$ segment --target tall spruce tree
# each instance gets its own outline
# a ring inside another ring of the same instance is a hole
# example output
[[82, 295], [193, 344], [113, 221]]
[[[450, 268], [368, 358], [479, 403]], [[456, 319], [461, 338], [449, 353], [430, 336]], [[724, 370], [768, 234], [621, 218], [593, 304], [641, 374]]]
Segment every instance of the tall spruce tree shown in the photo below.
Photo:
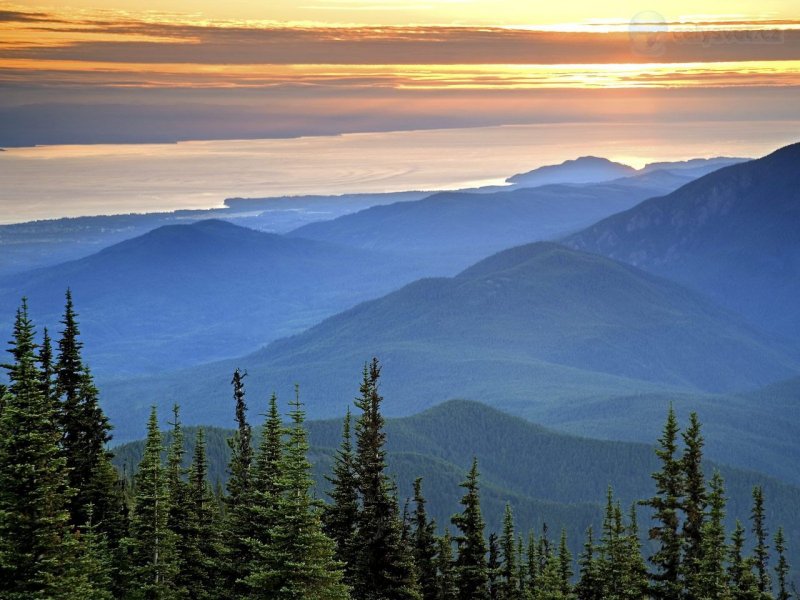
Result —
[[304, 412], [297, 393], [290, 412], [291, 424], [283, 451], [279, 455], [282, 481], [274, 499], [277, 515], [271, 538], [270, 557], [280, 558], [277, 562], [266, 561], [265, 570], [256, 569], [248, 576], [251, 587], [251, 597], [268, 599], [317, 600], [346, 600], [350, 597], [346, 586], [342, 581], [341, 564], [335, 561], [333, 541], [323, 533], [320, 517], [320, 507], [310, 494], [313, 483], [310, 474], [311, 467], [307, 457], [309, 447], [304, 422]]
[[648, 596], [649, 582], [647, 567], [643, 558], [638, 524], [637, 505], [633, 503], [629, 512], [629, 521], [627, 527], [627, 535], [625, 539], [625, 552], [626, 556], [625, 567], [624, 600], [639, 600]]
[[460, 600], [485, 600], [488, 596], [488, 579], [486, 555], [487, 549], [484, 533], [485, 527], [480, 505], [479, 475], [477, 459], [474, 458], [469, 472], [465, 481], [460, 484], [465, 490], [465, 495], [461, 498], [462, 512], [452, 516], [452, 522], [461, 533], [455, 538], [457, 544], [456, 577]]
[[178, 570], [175, 548], [175, 536], [168, 526], [170, 509], [169, 500], [168, 479], [161, 461], [163, 447], [161, 434], [159, 430], [156, 410], [153, 406], [149, 419], [144, 452], [135, 477], [135, 493], [128, 544], [131, 558], [131, 572], [129, 597], [138, 600], [173, 600], [176, 596], [175, 580]]
[[353, 544], [360, 511], [357, 475], [355, 469], [355, 457], [353, 451], [351, 433], [351, 415], [349, 407], [344, 421], [341, 446], [334, 458], [333, 476], [325, 476], [332, 489], [328, 492], [331, 502], [325, 506], [323, 514], [323, 525], [325, 533], [333, 540], [336, 546], [336, 560], [344, 564], [344, 581], [349, 586], [353, 586], [354, 559], [357, 553]]
[[702, 572], [703, 552], [703, 527], [705, 522], [707, 503], [706, 485], [702, 465], [702, 450], [704, 442], [697, 413], [692, 412], [690, 416], [690, 423], [682, 435], [685, 449], [682, 458], [684, 477], [684, 501], [682, 506], [684, 514], [682, 535], [683, 539], [683, 550], [682, 571], [684, 582], [690, 598], [699, 598], [704, 584]]
[[196, 433], [194, 453], [188, 475], [187, 530], [181, 563], [182, 586], [191, 600], [212, 600], [218, 597], [216, 591], [216, 569], [220, 555], [219, 526], [219, 513], [216, 500], [208, 482], [208, 465], [204, 431], [201, 427]]
[[242, 598], [248, 590], [242, 581], [247, 573], [246, 567], [251, 563], [250, 547], [248, 540], [252, 534], [253, 528], [250, 520], [253, 456], [251, 427], [247, 419], [247, 409], [244, 380], [247, 375], [237, 368], [232, 376], [233, 395], [235, 406], [235, 419], [237, 426], [233, 436], [227, 441], [231, 452], [228, 468], [227, 494], [224, 498], [225, 514], [222, 532], [222, 551], [219, 565], [220, 577], [219, 598]]
[[734, 600], [762, 600], [762, 596], [758, 588], [758, 582], [753, 570], [753, 561], [744, 556], [745, 529], [738, 519], [731, 537], [728, 572], [731, 595]]
[[10, 352], [13, 361], [6, 365], [9, 383], [0, 422], [0, 597], [12, 600], [19, 599], [57, 597], [62, 591], [58, 580], [64, 575], [69, 557], [67, 538], [68, 507], [72, 492], [68, 485], [67, 463], [59, 448], [60, 434], [54, 425], [57, 421], [54, 403], [42, 392], [42, 373], [38, 370], [33, 325], [28, 315], [27, 303], [24, 299], [16, 314]]
[[437, 573], [436, 556], [437, 552], [436, 525], [434, 521], [428, 518], [425, 499], [422, 492], [422, 478], [417, 478], [414, 482], [413, 489], [415, 509], [412, 518], [412, 542], [413, 552], [420, 592], [422, 600], [436, 600], [437, 588]]
[[674, 410], [671, 406], [656, 453], [661, 462], [661, 469], [652, 475], [656, 485], [656, 495], [642, 503], [652, 509], [652, 517], [656, 524], [649, 529], [649, 538], [657, 544], [657, 550], [649, 559], [654, 567], [652, 593], [656, 600], [681, 600], [683, 590], [681, 575], [682, 539], [680, 531], [681, 514], [685, 486], [683, 465], [677, 454], [677, 441], [679, 429]]
[[384, 419], [381, 413], [382, 398], [379, 391], [380, 366], [376, 358], [364, 368], [359, 398], [354, 402], [361, 412], [356, 423], [356, 454], [355, 463], [362, 508], [354, 540], [356, 551], [353, 573], [353, 596], [358, 600], [402, 600], [419, 598], [412, 559], [402, 541], [402, 525], [395, 495], [395, 487], [386, 473], [386, 461]]
[[776, 575], [777, 589], [775, 600], [788, 600], [792, 597], [789, 591], [789, 582], [788, 580], [790, 569], [786, 556], [786, 542], [782, 526], [777, 531], [774, 538], [774, 544], [777, 557], [777, 563], [774, 570]]
[[727, 553], [726, 533], [724, 524], [726, 500], [724, 493], [724, 483], [719, 472], [715, 472], [710, 481], [710, 493], [708, 499], [709, 510], [708, 517], [702, 527], [702, 547], [701, 551], [702, 559], [700, 567], [699, 589], [692, 590], [694, 597], [703, 598], [712, 598], [724, 600], [730, 596], [725, 568]]
[[751, 514], [752, 531], [755, 538], [755, 544], [753, 557], [757, 580], [757, 585], [759, 592], [763, 595], [767, 595], [771, 589], [771, 579], [769, 573], [769, 554], [768, 535], [765, 522], [764, 500], [763, 491], [760, 486], [755, 486], [752, 493], [753, 503]]
[[583, 550], [579, 558], [579, 579], [575, 589], [575, 593], [578, 600], [601, 600], [603, 597], [603, 584], [599, 567], [595, 554], [596, 551], [594, 541], [593, 529], [590, 525], [587, 530]]
[[285, 431], [277, 404], [277, 398], [274, 393], [269, 400], [269, 407], [258, 450], [253, 464], [251, 486], [249, 494], [248, 519], [252, 530], [246, 534], [249, 547], [249, 564], [245, 566], [243, 580], [249, 598], [270, 598], [280, 590], [281, 582], [281, 566], [287, 559], [274, 536], [282, 518], [282, 501], [286, 483], [284, 471], [283, 438]]
[[503, 600], [513, 600], [518, 596], [520, 588], [518, 578], [519, 573], [517, 563], [517, 546], [514, 528], [514, 520], [511, 506], [507, 503], [505, 507], [502, 532], [500, 540], [501, 564], [500, 593], [499, 597]]
[[76, 491], [70, 502], [70, 521], [73, 526], [82, 526], [88, 521], [87, 506], [93, 506], [93, 519], [98, 525], [98, 530], [108, 534], [112, 544], [117, 545], [127, 525], [119, 522], [124, 517], [117, 478], [112, 476], [114, 472], [110, 467], [112, 455], [106, 448], [111, 438], [111, 426], [99, 403], [99, 393], [88, 366], [83, 361], [79, 327], [71, 292], [67, 289], [64, 313], [61, 323], [63, 327], [58, 344], [58, 353], [55, 365], [55, 393], [60, 403], [61, 412], [60, 419], [63, 435], [62, 444], [69, 473], [69, 485]]
[[168, 502], [169, 507], [167, 521], [167, 526], [174, 536], [175, 544], [176, 570], [174, 585], [176, 598], [190, 598], [188, 588], [190, 582], [188, 574], [189, 566], [187, 562], [191, 553], [193, 522], [190, 501], [189, 486], [185, 478], [187, 471], [184, 467], [185, 441], [181, 424], [178, 405], [173, 405], [172, 438], [167, 457], [167, 467], [166, 471]]
[[566, 530], [562, 528], [559, 545], [559, 551], [557, 557], [559, 580], [561, 596], [565, 598], [570, 598], [572, 594], [572, 588], [571, 581], [573, 576], [572, 565], [572, 556], [568, 548]]
[[452, 550], [453, 543], [449, 531], [445, 531], [444, 535], [438, 539], [436, 565], [437, 563], [437, 589], [436, 600], [458, 600], [458, 591], [456, 583]]
[[500, 594], [501, 574], [500, 549], [497, 535], [493, 532], [490, 532], [488, 539], [487, 581], [488, 594], [490, 600], [499, 600], [501, 596]]

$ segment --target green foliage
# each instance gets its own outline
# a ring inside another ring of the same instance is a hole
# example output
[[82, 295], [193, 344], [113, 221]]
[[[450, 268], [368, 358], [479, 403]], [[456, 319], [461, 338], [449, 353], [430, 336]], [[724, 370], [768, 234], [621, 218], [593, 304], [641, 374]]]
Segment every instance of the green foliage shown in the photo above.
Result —
[[680, 577], [682, 537], [679, 530], [685, 485], [683, 467], [677, 453], [677, 440], [679, 429], [674, 410], [670, 407], [668, 416], [656, 453], [663, 467], [652, 475], [656, 485], [656, 495], [642, 503], [653, 510], [653, 520], [657, 522], [649, 531], [649, 538], [657, 543], [657, 550], [649, 559], [656, 569], [653, 575], [653, 593], [658, 600], [680, 600], [682, 586]]
[[17, 312], [10, 351], [13, 361], [5, 366], [10, 379], [0, 420], [0, 597], [11, 599], [46, 598], [59, 592], [59, 579], [65, 572], [71, 558], [67, 543], [69, 515], [68, 508], [73, 491], [68, 486], [66, 463], [59, 446], [60, 432], [56, 426], [57, 414], [52, 399], [43, 393], [40, 371], [37, 367], [33, 325], [28, 316], [27, 305], [24, 299]]
[[422, 600], [436, 600], [437, 592], [437, 571], [436, 558], [437, 552], [436, 529], [436, 523], [428, 517], [426, 509], [426, 500], [422, 493], [422, 478], [418, 477], [414, 482], [413, 490], [415, 507], [412, 518], [412, 548], [414, 561], [417, 569], [417, 578]]
[[359, 600], [410, 600], [419, 598], [414, 577], [413, 561], [402, 541], [402, 524], [399, 517], [394, 485], [387, 475], [384, 422], [381, 412], [382, 397], [379, 392], [378, 385], [381, 370], [376, 358], [371, 363], [364, 365], [360, 396], [355, 403], [361, 412], [356, 423], [356, 454], [355, 463], [361, 507], [354, 542], [356, 553], [353, 559], [353, 596]]
[[176, 535], [168, 528], [170, 512], [168, 476], [161, 462], [162, 444], [155, 407], [153, 407], [148, 425], [148, 434], [143, 457], [135, 477], [135, 494], [131, 519], [130, 534], [127, 544], [130, 554], [130, 580], [129, 597], [133, 600], [172, 600], [178, 597], [175, 582], [178, 571], [178, 558], [175, 553]]
[[457, 546], [457, 557], [455, 562], [457, 583], [460, 600], [485, 600], [488, 596], [488, 579], [486, 557], [487, 549], [485, 540], [484, 523], [480, 505], [479, 477], [477, 459], [473, 459], [472, 466], [465, 480], [460, 486], [465, 489], [465, 493], [461, 500], [462, 512], [453, 516], [451, 520], [461, 533], [455, 539]]

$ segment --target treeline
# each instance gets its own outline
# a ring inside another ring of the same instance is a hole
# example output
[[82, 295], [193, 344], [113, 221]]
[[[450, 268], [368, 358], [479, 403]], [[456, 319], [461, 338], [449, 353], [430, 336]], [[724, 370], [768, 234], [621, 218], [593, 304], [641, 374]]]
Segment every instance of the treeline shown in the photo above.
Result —
[[[725, 600], [785, 600], [797, 596], [789, 582], [785, 537], [779, 528], [771, 538], [766, 528], [763, 492], [755, 487], [750, 521], [728, 533], [723, 524], [726, 502], [723, 480], [717, 473], [707, 482], [702, 471], [703, 438], [696, 414], [682, 433], [671, 410], [657, 448], [661, 468], [653, 474], [654, 496], [624, 509], [609, 488], [601, 530], [587, 529], [583, 552], [575, 559], [570, 555], [565, 532], [553, 535], [546, 526], [532, 534], [516, 523], [508, 506], [500, 533], [487, 532], [481, 511], [478, 461], [474, 460], [462, 484], [461, 510], [442, 528], [429, 517], [421, 479], [415, 480], [413, 497], [401, 505], [395, 484], [387, 474], [386, 437], [379, 390], [380, 366], [375, 359], [364, 367], [355, 416], [347, 413], [329, 481], [328, 503], [314, 498], [304, 411], [298, 393], [290, 403], [286, 423], [274, 395], [269, 401], [263, 432], [256, 441], [248, 417], [243, 372], [235, 371], [232, 383], [237, 428], [230, 440], [229, 475], [225, 490], [210, 487], [203, 429], [198, 430], [189, 467], [184, 468], [184, 433], [176, 406], [172, 413], [170, 446], [165, 450], [155, 409], [151, 412], [143, 457], [133, 477], [119, 474], [111, 464], [110, 426], [98, 403], [98, 392], [83, 358], [75, 312], [68, 292], [61, 333], [55, 347], [46, 329], [39, 344], [24, 301], [17, 313], [7, 369], [8, 385], [0, 389], [0, 599], [123, 599], [488, 600], [714, 599]], [[640, 535], [637, 512], [640, 505], [652, 525]]]

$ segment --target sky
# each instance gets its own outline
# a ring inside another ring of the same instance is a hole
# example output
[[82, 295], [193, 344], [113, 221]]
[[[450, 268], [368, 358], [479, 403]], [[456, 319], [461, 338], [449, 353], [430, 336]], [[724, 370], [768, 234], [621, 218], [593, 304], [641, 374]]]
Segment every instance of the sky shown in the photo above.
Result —
[[515, 172], [582, 155], [600, 155], [632, 163], [713, 155], [759, 156], [800, 138], [800, 6], [796, 0], [697, 0], [532, 2], [527, 0], [169, 0], [0, 0], [0, 150], [0, 223], [52, 217], [219, 206], [227, 197], [448, 188], [502, 180]]
[[621, 0], [548, 3], [504, 0], [227, 0], [69, 0], [61, 5], [50, 0], [28, 0], [23, 3], [0, 2], [0, 147], [77, 143], [168, 142], [205, 139], [272, 138], [345, 133], [545, 123], [639, 121], [647, 122], [797, 119], [800, 96], [800, 8], [795, 0], [677, 0], [642, 3]]

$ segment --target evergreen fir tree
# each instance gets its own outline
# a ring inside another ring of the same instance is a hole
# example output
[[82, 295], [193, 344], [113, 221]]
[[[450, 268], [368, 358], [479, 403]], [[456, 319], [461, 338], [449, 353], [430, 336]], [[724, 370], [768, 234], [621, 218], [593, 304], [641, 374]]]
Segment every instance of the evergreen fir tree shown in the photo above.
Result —
[[166, 474], [169, 512], [168, 510], [167, 526], [174, 536], [176, 561], [175, 590], [175, 598], [190, 598], [187, 587], [190, 583], [188, 576], [188, 560], [191, 553], [193, 524], [188, 484], [185, 480], [186, 470], [183, 466], [185, 450], [184, 445], [184, 435], [180, 422], [178, 405], [173, 405], [172, 439], [168, 453]]
[[624, 600], [639, 600], [648, 596], [649, 584], [648, 571], [641, 552], [636, 504], [635, 503], [630, 507], [629, 520], [625, 542], [625, 553], [626, 557], [623, 595]]
[[701, 567], [703, 561], [702, 544], [707, 502], [706, 486], [702, 465], [702, 449], [704, 443], [697, 414], [693, 412], [690, 416], [690, 424], [683, 434], [685, 448], [682, 459], [684, 476], [684, 502], [682, 507], [684, 512], [683, 527], [683, 554], [682, 569], [684, 582], [690, 598], [697, 597], [703, 586]]
[[708, 500], [709, 508], [708, 517], [702, 528], [702, 547], [701, 551], [702, 561], [700, 567], [699, 587], [690, 592], [699, 598], [712, 598], [724, 600], [730, 596], [727, 581], [727, 575], [725, 571], [725, 563], [727, 556], [726, 534], [724, 524], [726, 500], [724, 494], [724, 484], [720, 474], [715, 472], [710, 483], [710, 492]]
[[208, 467], [204, 431], [201, 427], [196, 434], [194, 453], [188, 476], [188, 524], [182, 559], [181, 585], [192, 600], [212, 600], [216, 597], [216, 574], [215, 570], [219, 560], [220, 548], [218, 527], [219, 523], [217, 502], [207, 480]]
[[334, 458], [333, 476], [325, 476], [332, 487], [328, 494], [332, 502], [325, 506], [323, 514], [324, 532], [336, 543], [336, 560], [344, 564], [344, 580], [349, 586], [353, 585], [354, 558], [357, 553], [353, 543], [360, 512], [358, 493], [358, 484], [351, 438], [351, 414], [348, 408], [343, 427], [342, 445]]
[[540, 578], [542, 574], [542, 561], [540, 557], [540, 545], [537, 541], [533, 532], [530, 531], [528, 537], [526, 553], [527, 563], [527, 592], [530, 597], [534, 597], [536, 594]]
[[27, 304], [25, 299], [17, 311], [10, 351], [13, 359], [7, 366], [9, 384], [5, 397], [5, 404], [0, 420], [0, 596], [11, 600], [53, 596], [59, 592], [58, 581], [64, 574], [69, 558], [68, 546], [66, 542], [69, 515], [67, 508], [72, 492], [68, 485], [66, 462], [59, 448], [59, 432], [52, 424], [57, 421], [54, 404], [42, 391], [42, 375], [36, 365], [37, 360], [33, 325], [28, 316]]
[[642, 503], [653, 510], [652, 518], [658, 523], [649, 529], [649, 538], [657, 543], [657, 551], [649, 558], [654, 567], [652, 592], [656, 600], [681, 600], [683, 585], [681, 578], [681, 557], [680, 512], [683, 506], [684, 482], [682, 461], [677, 457], [677, 438], [679, 430], [674, 411], [671, 406], [656, 453], [662, 464], [662, 469], [652, 475], [656, 485], [656, 495]]
[[765, 523], [764, 500], [762, 488], [759, 485], [753, 488], [753, 506], [751, 514], [752, 531], [755, 537], [754, 560], [754, 564], [756, 572], [758, 590], [762, 595], [766, 595], [771, 589], [771, 582], [768, 565], [769, 555], [768, 536]]
[[603, 596], [603, 584], [595, 556], [595, 548], [593, 536], [593, 527], [589, 526], [584, 544], [583, 551], [579, 558], [579, 565], [580, 569], [578, 582], [575, 589], [576, 596], [578, 600], [602, 600]]
[[242, 581], [247, 572], [246, 568], [251, 562], [250, 546], [248, 540], [253, 530], [250, 518], [253, 456], [251, 427], [247, 419], [247, 408], [244, 381], [246, 374], [236, 368], [232, 380], [237, 428], [234, 434], [228, 441], [231, 453], [228, 469], [227, 494], [224, 498], [225, 516], [222, 532], [222, 554], [219, 565], [220, 576], [219, 597], [224, 598], [242, 598], [247, 591]]
[[513, 514], [510, 505], [506, 504], [503, 521], [503, 528], [500, 543], [501, 561], [500, 598], [503, 600], [514, 600], [518, 595], [520, 588], [518, 578], [518, 569], [516, 561], [517, 555], [516, 539], [514, 529], [514, 523]]
[[487, 582], [488, 578], [486, 557], [487, 549], [484, 537], [484, 523], [480, 506], [477, 459], [473, 459], [472, 466], [465, 481], [461, 485], [466, 491], [461, 500], [463, 508], [462, 512], [452, 517], [452, 523], [462, 532], [455, 538], [457, 543], [456, 576], [460, 600], [485, 600], [488, 596]]
[[88, 506], [94, 506], [94, 518], [100, 530], [108, 534], [112, 545], [118, 544], [126, 526], [118, 521], [122, 519], [117, 479], [110, 477], [111, 456], [106, 447], [111, 438], [111, 427], [99, 403], [99, 393], [89, 369], [83, 360], [79, 326], [70, 290], [67, 289], [61, 336], [58, 342], [58, 354], [55, 366], [55, 394], [60, 401], [61, 414], [60, 418], [63, 436], [62, 443], [69, 473], [69, 485], [76, 491], [70, 502], [70, 521], [73, 526], [83, 526], [88, 518], [86, 511]]
[[562, 598], [570, 598], [572, 594], [572, 588], [571, 581], [573, 576], [572, 565], [572, 556], [568, 550], [566, 530], [562, 529], [560, 538], [559, 551], [557, 556], [560, 590]]
[[499, 600], [501, 597], [500, 591], [501, 575], [500, 550], [497, 535], [493, 532], [489, 534], [488, 543], [487, 580], [488, 594], [490, 600]]
[[437, 590], [437, 571], [436, 556], [437, 552], [436, 531], [436, 523], [427, 517], [426, 502], [421, 490], [422, 478], [416, 478], [413, 488], [415, 508], [412, 521], [413, 526], [412, 535], [413, 554], [416, 567], [420, 593], [423, 600], [436, 600]]
[[444, 535], [438, 539], [438, 545], [436, 561], [437, 569], [437, 589], [436, 600], [458, 600], [458, 591], [455, 578], [453, 557], [452, 552], [452, 538], [447, 530]]
[[55, 376], [56, 372], [54, 361], [54, 356], [52, 342], [46, 327], [43, 330], [42, 344], [39, 350], [38, 359], [40, 371], [40, 378], [42, 389], [42, 393], [55, 405], [57, 405], [57, 396]]
[[775, 600], [789, 600], [791, 596], [788, 585], [788, 578], [790, 570], [788, 562], [786, 558], [786, 543], [782, 527], [777, 529], [774, 539], [775, 550], [777, 555], [777, 563], [775, 567], [777, 586], [777, 594]]
[[414, 575], [413, 561], [402, 541], [402, 524], [399, 517], [394, 486], [386, 474], [386, 461], [384, 419], [381, 413], [382, 398], [379, 393], [378, 384], [381, 369], [376, 358], [369, 365], [365, 365], [360, 389], [361, 395], [355, 402], [361, 413], [356, 423], [356, 456], [355, 463], [362, 509], [359, 517], [354, 543], [357, 554], [355, 558], [353, 573], [353, 595], [356, 600], [401, 600], [419, 598]]
[[246, 565], [243, 581], [251, 598], [269, 597], [280, 589], [281, 582], [280, 571], [282, 563], [288, 560], [275, 539], [276, 531], [285, 515], [281, 512], [284, 508], [282, 504], [285, 485], [283, 436], [285, 431], [278, 408], [275, 393], [270, 398], [267, 417], [252, 471], [251, 487], [249, 492], [248, 519], [251, 529], [247, 534], [250, 564]]
[[734, 600], [760, 600], [762, 596], [758, 589], [758, 583], [752, 569], [752, 561], [745, 557], [743, 553], [745, 541], [745, 530], [738, 519], [731, 540], [728, 575], [730, 584], [731, 595]]
[[93, 521], [93, 507], [87, 507], [89, 521], [78, 534], [69, 534], [64, 545], [72, 551], [71, 559], [64, 573], [54, 585], [61, 591], [53, 596], [59, 600], [115, 600], [113, 575], [115, 570], [113, 563], [113, 554], [108, 545], [106, 533], [99, 532]]
[[155, 407], [151, 411], [143, 456], [135, 477], [136, 488], [128, 543], [131, 559], [131, 573], [130, 598], [138, 600], [171, 600], [176, 597], [175, 580], [178, 571], [175, 550], [175, 536], [168, 526], [170, 508], [168, 483], [161, 460], [162, 444]]
[[529, 570], [530, 566], [526, 558], [526, 550], [524, 541], [521, 535], [517, 537], [517, 551], [516, 556], [517, 568], [518, 598], [527, 599], [531, 597], [531, 583], [529, 575]]
[[[341, 565], [334, 560], [334, 542], [323, 533], [318, 503], [312, 499], [310, 492], [313, 482], [310, 475], [311, 466], [307, 458], [309, 448], [304, 423], [304, 411], [297, 395], [290, 412], [292, 423], [284, 449], [279, 455], [280, 459], [279, 469], [283, 479], [274, 498], [278, 518], [273, 525], [269, 560], [265, 563], [266, 570], [256, 569], [248, 576], [252, 598], [306, 600], [347, 600], [349, 596], [347, 588], [342, 581]], [[264, 452], [270, 452], [269, 441], [258, 457], [260, 461]], [[272, 558], [280, 558], [278, 562], [272, 562]]]

